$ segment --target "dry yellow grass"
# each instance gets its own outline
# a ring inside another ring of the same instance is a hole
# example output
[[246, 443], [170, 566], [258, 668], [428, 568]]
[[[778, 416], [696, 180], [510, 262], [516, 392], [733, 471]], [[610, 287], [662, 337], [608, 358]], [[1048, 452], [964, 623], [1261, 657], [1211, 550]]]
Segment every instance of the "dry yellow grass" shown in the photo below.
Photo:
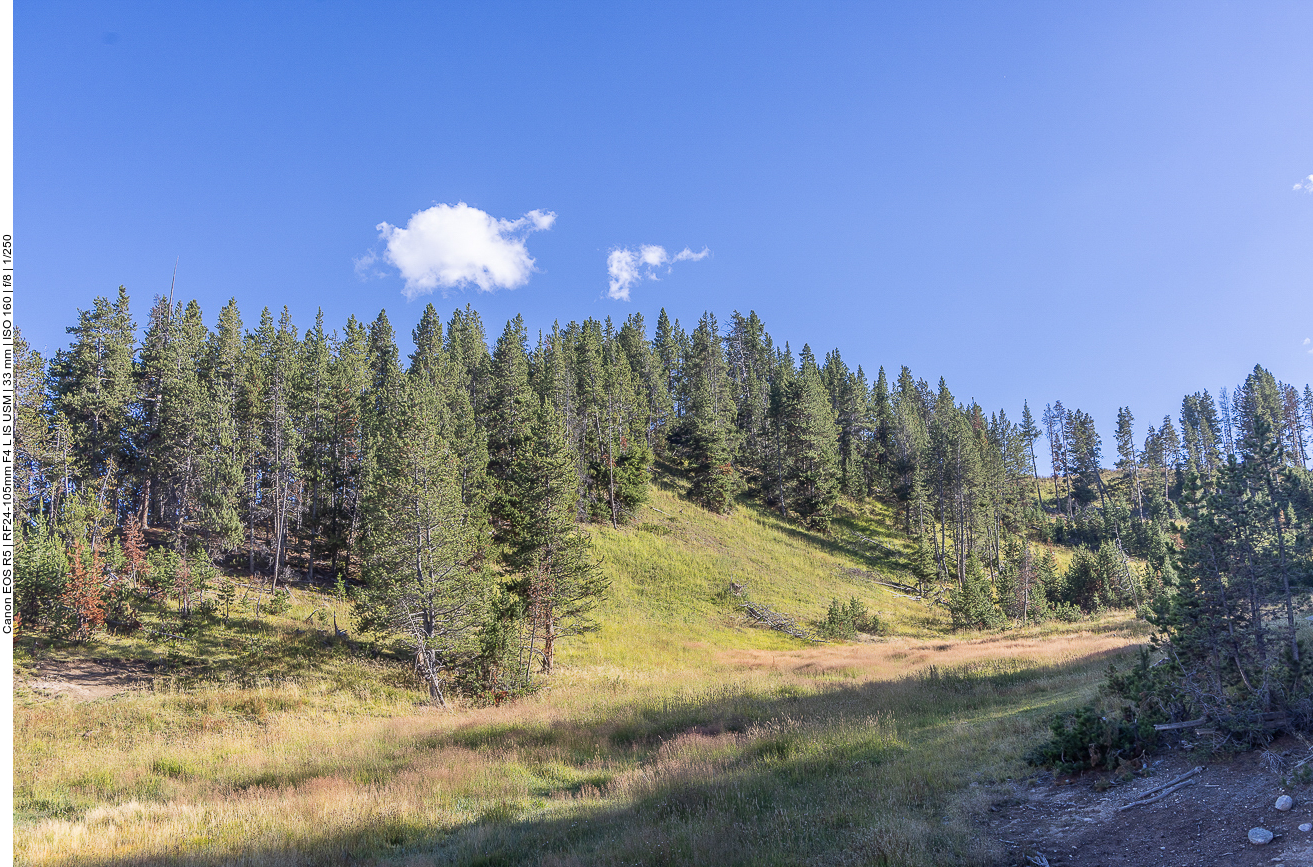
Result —
[[[1110, 661], [1144, 639], [1144, 625], [1119, 614], [1083, 624], [1054, 624], [995, 635], [947, 636], [942, 613], [871, 582], [859, 569], [901, 578], [898, 559], [839, 539], [819, 539], [760, 509], [742, 507], [730, 516], [712, 516], [678, 498], [678, 485], [666, 480], [638, 527], [591, 530], [613, 588], [598, 612], [599, 630], [563, 646], [557, 672], [544, 690], [508, 705], [438, 711], [421, 705], [422, 693], [403, 663], [362, 662], [331, 649], [304, 620], [317, 600], [304, 601], [282, 625], [249, 636], [215, 635], [169, 651], [202, 657], [227, 654], [242, 676], [157, 682], [153, 688], [85, 704], [21, 693], [15, 715], [15, 857], [22, 864], [356, 865], [483, 864], [988, 864], [999, 854], [972, 826], [998, 781], [1026, 772], [1021, 757], [1044, 735], [1050, 715], [1088, 697]], [[754, 599], [805, 620], [822, 616], [831, 598], [857, 596], [890, 626], [890, 638], [817, 647], [745, 624], [725, 591], [731, 581], [745, 585]], [[851, 506], [840, 527], [905, 551], [887, 509]], [[129, 648], [113, 641], [91, 652], [109, 656]]]
[[18, 708], [16, 781], [21, 803], [65, 806], [66, 816], [18, 823], [15, 854], [28, 864], [160, 863], [409, 863], [410, 858], [503, 863], [692, 863], [705, 857], [750, 864], [734, 851], [778, 852], [783, 864], [818, 832], [812, 823], [838, 824], [836, 855], [872, 846], [901, 854], [895, 863], [985, 863], [993, 850], [941, 816], [964, 820], [980, 796], [965, 785], [1020, 773], [1019, 758], [1052, 709], [1082, 694], [1108, 657], [1139, 639], [1130, 622], [1104, 621], [1102, 631], [1083, 630], [1056, 636], [918, 639], [781, 651], [731, 648], [697, 669], [657, 674], [599, 667], [566, 673], [548, 691], [510, 706], [441, 712], [423, 709], [383, 719], [335, 712], [296, 687], [143, 694], [81, 705], [61, 699]]

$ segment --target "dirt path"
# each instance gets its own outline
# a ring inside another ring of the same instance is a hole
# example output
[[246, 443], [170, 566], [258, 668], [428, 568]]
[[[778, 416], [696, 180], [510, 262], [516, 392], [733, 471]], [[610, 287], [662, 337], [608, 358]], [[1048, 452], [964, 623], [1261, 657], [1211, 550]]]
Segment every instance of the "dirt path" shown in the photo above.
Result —
[[149, 682], [152, 677], [148, 663], [111, 660], [76, 660], [63, 662], [46, 661], [38, 665], [35, 674], [24, 678], [15, 673], [14, 686], [23, 686], [45, 695], [63, 695], [78, 701], [86, 701], [111, 696], [125, 691], [136, 685]]
[[[1094, 784], [1107, 775], [1085, 775], [1069, 781], [1041, 775], [1032, 787], [1019, 786], [1001, 798], [989, 815], [990, 831], [1014, 855], [1016, 864], [1034, 864], [1023, 859], [1040, 852], [1053, 867], [1196, 867], [1203, 865], [1313, 865], [1313, 832], [1298, 831], [1300, 823], [1313, 823], [1313, 786], [1282, 787], [1282, 775], [1272, 770], [1260, 752], [1209, 759], [1172, 750], [1150, 764], [1151, 775], [1099, 792]], [[1154, 804], [1118, 810], [1145, 792], [1201, 764], [1206, 768], [1191, 784]], [[1309, 753], [1304, 745], [1290, 738], [1274, 743], [1269, 750], [1291, 764]], [[1270, 844], [1257, 847], [1246, 840], [1250, 828], [1263, 827], [1276, 835]], [[1276, 811], [1274, 804], [1281, 794], [1290, 794], [1296, 803], [1290, 812]]]

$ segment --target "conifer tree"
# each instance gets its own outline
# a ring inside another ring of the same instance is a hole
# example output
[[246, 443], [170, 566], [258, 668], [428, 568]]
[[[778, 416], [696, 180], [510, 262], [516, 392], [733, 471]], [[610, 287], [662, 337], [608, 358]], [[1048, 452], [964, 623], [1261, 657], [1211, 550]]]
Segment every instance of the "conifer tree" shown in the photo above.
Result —
[[732, 315], [730, 329], [725, 339], [727, 367], [736, 408], [735, 425], [740, 434], [737, 465], [741, 468], [746, 486], [761, 494], [769, 494], [773, 451], [770, 430], [772, 380], [777, 374], [774, 347], [761, 321], [753, 311], [746, 317], [736, 311]]
[[299, 350], [293, 392], [294, 413], [300, 447], [297, 459], [303, 496], [299, 498], [297, 521], [306, 546], [307, 580], [314, 582], [317, 548], [322, 525], [326, 515], [324, 505], [332, 463], [332, 443], [330, 439], [330, 375], [331, 351], [321, 308], [317, 313], [314, 326], [306, 330]]
[[201, 371], [205, 413], [198, 433], [202, 444], [199, 491], [200, 519], [203, 529], [217, 540], [221, 549], [231, 549], [240, 546], [243, 526], [238, 508], [244, 480], [241, 441], [241, 397], [244, 378], [242, 323], [235, 299], [231, 299], [220, 312], [214, 331], [210, 333], [204, 350]]
[[566, 442], [564, 421], [550, 401], [543, 401], [535, 414], [528, 443], [516, 453], [511, 470], [508, 514], [503, 534], [506, 541], [505, 562], [513, 577], [508, 588], [522, 600], [526, 618], [520, 663], [524, 679], [529, 679], [534, 659], [546, 675], [552, 672], [557, 641], [594, 628], [590, 615], [607, 584], [592, 556], [589, 538], [576, 527], [578, 493], [575, 460]]
[[684, 415], [686, 399], [684, 361], [689, 349], [689, 340], [676, 319], [672, 324], [663, 307], [659, 315], [653, 341], [653, 351], [658, 361], [661, 375], [665, 377], [667, 394], [671, 396], [674, 415], [677, 419]]
[[367, 443], [365, 429], [368, 405], [366, 398], [370, 376], [368, 361], [368, 335], [364, 325], [351, 315], [347, 322], [342, 337], [333, 341], [333, 350], [328, 372], [329, 380], [331, 461], [327, 482], [329, 489], [327, 506], [329, 515], [325, 523], [323, 543], [331, 559], [330, 568], [335, 577], [344, 578], [351, 575], [352, 548], [360, 529], [363, 474]]
[[1158, 446], [1157, 450], [1160, 457], [1160, 466], [1163, 472], [1164, 500], [1170, 500], [1170, 486], [1169, 475], [1171, 471], [1176, 469], [1180, 460], [1181, 442], [1169, 415], [1164, 417], [1158, 432]]
[[1143, 496], [1139, 476], [1139, 460], [1136, 453], [1133, 427], [1134, 419], [1129, 407], [1119, 408], [1116, 433], [1116, 441], [1119, 458], [1117, 468], [1130, 475], [1140, 520], [1144, 521]]
[[827, 531], [839, 496], [840, 477], [839, 442], [833, 410], [818, 367], [809, 347], [803, 346], [798, 372], [785, 386], [783, 400], [783, 434], [787, 459], [786, 482], [790, 510], [808, 526], [823, 532]]
[[69, 555], [69, 574], [60, 598], [70, 614], [74, 641], [84, 642], [90, 639], [98, 629], [104, 625], [106, 611], [102, 573], [103, 567], [99, 551], [94, 548], [87, 550], [80, 540], [74, 542]]
[[269, 459], [272, 493], [270, 538], [273, 544], [272, 558], [273, 576], [271, 591], [275, 590], [286, 560], [286, 549], [296, 496], [299, 491], [297, 459], [299, 437], [292, 410], [293, 390], [298, 363], [299, 345], [295, 326], [291, 323], [290, 311], [284, 306], [277, 329], [268, 345], [268, 354], [265, 360], [268, 410], [266, 418], [266, 449]]
[[[652, 455], [645, 445], [646, 424], [641, 419], [643, 414], [628, 358], [608, 318], [603, 333], [602, 357], [602, 387], [598, 403], [598, 423], [599, 456], [604, 462], [603, 467], [595, 467], [593, 474], [595, 485], [605, 496], [606, 509], [613, 528], [633, 514], [637, 507], [646, 501]], [[601, 469], [606, 469], [604, 484]]]
[[871, 392], [869, 401], [873, 433], [867, 440], [865, 463], [868, 491], [873, 492], [886, 488], [889, 483], [889, 469], [892, 431], [894, 422], [893, 406], [886, 376], [883, 366], [881, 366]]
[[1067, 413], [1060, 400], [1053, 404], [1047, 405], [1042, 416], [1050, 448], [1051, 466], [1056, 498], [1063, 498], [1062, 487], [1059, 483], [1060, 478], [1066, 487], [1066, 504], [1065, 511], [1069, 517], [1072, 512], [1072, 493], [1068, 478], [1069, 466], [1069, 456], [1064, 434], [1067, 424]]
[[17, 498], [17, 518], [40, 518], [46, 514], [46, 503], [57, 471], [51, 449], [51, 423], [47, 412], [45, 390], [47, 370], [46, 360], [26, 343], [19, 329], [14, 328], [14, 398], [16, 413], [13, 437], [14, 451], [14, 487]]
[[405, 636], [416, 660], [416, 667], [429, 686], [431, 701], [446, 704], [443, 684], [450, 668], [472, 652], [476, 629], [482, 621], [488, 589], [488, 575], [476, 523], [461, 498], [455, 455], [440, 434], [444, 409], [440, 394], [419, 376], [397, 383], [398, 401], [384, 405], [383, 415], [375, 420], [362, 512], [365, 517], [363, 589], [355, 598], [357, 624], [364, 631], [395, 631]]
[[464, 384], [472, 377], [463, 362], [463, 344], [444, 340], [443, 327], [434, 307], [429, 303], [412, 336], [417, 350], [411, 355], [410, 376], [423, 378], [440, 394], [444, 409], [442, 434], [459, 457], [462, 499], [474, 514], [481, 514], [486, 506], [487, 490], [487, 433], [479, 422], [471, 402], [471, 389]]
[[650, 452], [657, 453], [662, 449], [665, 433], [672, 421], [673, 405], [669, 390], [669, 382], [660, 359], [647, 339], [642, 313], [635, 312], [628, 317], [618, 336], [630, 366], [632, 381], [639, 397], [638, 404], [645, 444]]
[[1005, 619], [1003, 613], [995, 601], [993, 590], [978, 559], [972, 554], [965, 559], [961, 584], [949, 591], [947, 603], [955, 629], [988, 629], [1003, 626]]
[[689, 493], [691, 499], [714, 513], [728, 513], [733, 507], [734, 497], [741, 485], [741, 478], [733, 462], [736, 440], [733, 420], [735, 411], [715, 317], [706, 312], [692, 336], [683, 375], [687, 397], [679, 438], [683, 453], [689, 465], [692, 482]]
[[274, 328], [270, 311], [266, 307], [262, 312], [260, 324], [256, 331], [247, 331], [243, 340], [240, 370], [242, 374], [237, 405], [237, 423], [242, 464], [243, 488], [240, 509], [244, 519], [247, 540], [248, 568], [252, 581], [256, 576], [257, 527], [269, 513], [269, 497], [264, 494], [268, 486], [266, 428], [269, 413], [266, 400], [267, 374], [265, 360], [273, 339]]
[[477, 426], [481, 418], [488, 394], [491, 359], [489, 355], [487, 334], [478, 312], [468, 303], [463, 310], [455, 310], [447, 325], [446, 349], [453, 370], [459, 374], [461, 386], [467, 390]]
[[522, 453], [531, 444], [532, 428], [540, 402], [531, 388], [526, 343], [527, 337], [522, 318], [518, 316], [508, 322], [495, 347], [490, 368], [484, 422], [487, 432], [487, 472], [491, 487], [489, 515], [496, 538], [504, 542], [511, 532], [518, 506], [515, 500], [517, 493], [514, 477], [515, 469]]
[[140, 359], [134, 371], [140, 417], [136, 432], [137, 436], [135, 469], [140, 491], [139, 515], [143, 526], [149, 527], [153, 518], [153, 508], [156, 504], [156, 471], [154, 458], [159, 445], [164, 381], [168, 375], [168, 351], [174, 316], [171, 291], [170, 297], [156, 296], [150, 312], [140, 351]]
[[133, 379], [133, 360], [135, 348], [135, 324], [131, 318], [127, 290], [120, 286], [114, 303], [103, 297], [96, 298], [90, 311], [78, 311], [78, 323], [66, 329], [74, 339], [69, 349], [57, 351], [51, 366], [53, 385], [54, 410], [68, 422], [72, 474], [82, 480], [84, 494], [94, 490], [103, 509], [113, 505], [102, 501], [117, 488], [120, 474], [129, 463], [128, 442], [132, 433]]
[[1040, 488], [1037, 461], [1034, 449], [1034, 443], [1040, 437], [1042, 432], [1038, 429], [1033, 415], [1029, 409], [1028, 402], [1023, 402], [1023, 413], [1022, 420], [1019, 430], [1020, 435], [1030, 456], [1032, 470], [1037, 498], [1041, 511], [1044, 507], [1043, 495]]
[[841, 489], [850, 496], [861, 497], [866, 493], [861, 466], [861, 457], [863, 442], [868, 426], [866, 399], [867, 387], [864, 379], [848, 369], [836, 348], [828, 354], [819, 374], [827, 390], [834, 417], [838, 441], [837, 452]]
[[172, 529], [175, 549], [183, 550], [191, 536], [201, 529], [201, 499], [204, 463], [208, 455], [203, 433], [209, 409], [206, 390], [201, 378], [200, 363], [207, 336], [199, 306], [193, 300], [184, 308], [180, 301], [171, 315], [169, 339], [161, 354], [158, 409], [152, 474], [159, 483], [157, 502], [166, 526]]

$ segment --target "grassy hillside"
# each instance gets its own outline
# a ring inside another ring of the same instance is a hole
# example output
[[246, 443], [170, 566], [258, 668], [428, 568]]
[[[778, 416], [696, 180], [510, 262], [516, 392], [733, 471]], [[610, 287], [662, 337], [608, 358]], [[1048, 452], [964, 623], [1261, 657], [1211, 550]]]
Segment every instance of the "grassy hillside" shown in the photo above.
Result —
[[[149, 644], [137, 639], [105, 639], [89, 648], [23, 647], [27, 674], [50, 678], [75, 657], [148, 660], [157, 666], [150, 686], [96, 701], [77, 702], [18, 687], [15, 738], [16, 856], [30, 864], [910, 864], [989, 864], [1001, 856], [997, 844], [978, 835], [976, 821], [1007, 780], [1028, 773], [1021, 760], [1054, 711], [1087, 698], [1107, 664], [1143, 638], [1140, 625], [1124, 617], [988, 635], [949, 635], [937, 611], [872, 583], [862, 569], [899, 579], [897, 559], [854, 533], [894, 551], [906, 548], [881, 506], [851, 507], [827, 541], [746, 504], [727, 517], [712, 516], [680, 499], [678, 481], [664, 478], [636, 526], [591, 531], [612, 583], [596, 632], [563, 645], [559, 671], [540, 693], [505, 706], [438, 711], [422, 704], [424, 693], [405, 663], [336, 641], [316, 610], [332, 611], [333, 600], [301, 590], [289, 615], [256, 622], [249, 611], [203, 633]], [[888, 625], [888, 636], [820, 646], [747, 625], [726, 589], [733, 580], [753, 599], [804, 620], [822, 616], [831, 598], [856, 595]]]
[[853, 530], [898, 552], [910, 546], [895, 530], [889, 508], [877, 503], [849, 505], [836, 524], [835, 538], [849, 538], [849, 545], [819, 537], [754, 504], [743, 504], [728, 516], [713, 515], [681, 498], [679, 480], [661, 476], [639, 521], [618, 531], [602, 525], [591, 530], [596, 551], [613, 583], [598, 615], [599, 630], [565, 648], [564, 659], [575, 666], [614, 665], [642, 668], [687, 665], [704, 659], [706, 647], [780, 649], [795, 647], [798, 641], [782, 634], [751, 627], [735, 608], [738, 599], [728, 592], [732, 581], [745, 588], [749, 598], [804, 621], [823, 618], [831, 599], [857, 597], [896, 632], [926, 634], [941, 631], [947, 624], [939, 612], [873, 582], [864, 572], [875, 571], [905, 582], [898, 560], [852, 536]]

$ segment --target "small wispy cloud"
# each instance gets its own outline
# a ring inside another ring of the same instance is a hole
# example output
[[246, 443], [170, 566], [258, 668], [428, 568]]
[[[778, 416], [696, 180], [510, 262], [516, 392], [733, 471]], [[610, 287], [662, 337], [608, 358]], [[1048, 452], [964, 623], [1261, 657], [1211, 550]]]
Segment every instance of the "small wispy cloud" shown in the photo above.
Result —
[[710, 251], [705, 247], [698, 253], [686, 247], [672, 256], [660, 245], [640, 245], [637, 249], [615, 248], [608, 253], [607, 264], [609, 280], [608, 297], [618, 300], [629, 300], [631, 287], [645, 279], [658, 280], [658, 270], [665, 265], [668, 274], [673, 263], [688, 261], [697, 261], [709, 257]]
[[405, 281], [404, 293], [409, 300], [440, 288], [444, 291], [471, 285], [485, 292], [516, 288], [527, 283], [534, 270], [535, 261], [527, 250], [526, 239], [529, 233], [550, 229], [557, 217], [554, 212], [534, 210], [515, 220], [500, 219], [459, 201], [456, 205], [439, 204], [413, 214], [404, 228], [382, 222], [376, 228], [386, 245], [382, 255], [372, 251], [355, 260], [356, 272], [363, 277], [377, 272], [376, 265], [381, 260], [396, 268]]
[[1293, 191], [1302, 191], [1313, 194], [1313, 174], [1310, 175], [1293, 185]]

